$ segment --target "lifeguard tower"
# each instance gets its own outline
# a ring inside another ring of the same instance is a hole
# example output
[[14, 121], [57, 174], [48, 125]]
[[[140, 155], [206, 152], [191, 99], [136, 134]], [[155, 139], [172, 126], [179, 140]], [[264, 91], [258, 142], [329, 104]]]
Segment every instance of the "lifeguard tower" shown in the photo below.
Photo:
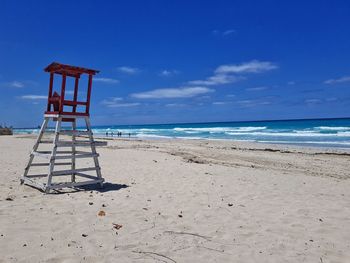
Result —
[[[54, 62], [47, 66], [44, 70], [50, 74], [47, 109], [44, 115], [44, 120], [35, 143], [23, 176], [20, 182], [40, 189], [48, 193], [53, 189], [61, 189], [67, 187], [77, 187], [85, 185], [96, 184], [103, 186], [104, 179], [102, 177], [98, 159], [98, 154], [96, 151], [96, 145], [105, 145], [108, 143], [98, 142], [94, 141], [93, 134], [91, 130], [89, 111], [93, 76], [100, 71], [85, 68], [67, 65]], [[86, 96], [78, 92], [79, 82], [83, 77], [87, 85]], [[39, 167], [44, 168], [46, 172], [39, 174], [29, 174], [29, 171]], [[73, 90], [66, 90], [66, 84], [69, 78], [73, 78], [74, 86]], [[59, 92], [54, 91], [54, 84], [58, 76], [61, 81], [61, 85]], [[77, 121], [83, 121], [84, 129], [77, 129]], [[46, 162], [33, 162], [35, 158], [41, 158], [46, 160]], [[54, 124], [54, 129], [50, 129], [48, 125], [51, 120]], [[88, 147], [90, 151], [78, 150], [82, 147]], [[42, 147], [46, 146], [46, 150], [38, 150]], [[71, 95], [72, 99], [67, 99], [67, 95]], [[64, 167], [58, 171], [56, 167]], [[79, 159], [82, 162], [78, 168]], [[85, 100], [79, 99], [83, 97], [87, 98]], [[56, 181], [56, 177], [62, 180]], [[93, 175], [89, 174], [93, 171]]]

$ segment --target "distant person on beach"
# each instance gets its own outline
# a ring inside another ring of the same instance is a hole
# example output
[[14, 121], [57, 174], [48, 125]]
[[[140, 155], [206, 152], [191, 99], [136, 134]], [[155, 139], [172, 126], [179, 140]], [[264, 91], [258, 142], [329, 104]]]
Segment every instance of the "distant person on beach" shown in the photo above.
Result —
[[128, 134], [129, 138], [131, 137], [131, 133]]
[[108, 137], [108, 132], [106, 132], [106, 136]]

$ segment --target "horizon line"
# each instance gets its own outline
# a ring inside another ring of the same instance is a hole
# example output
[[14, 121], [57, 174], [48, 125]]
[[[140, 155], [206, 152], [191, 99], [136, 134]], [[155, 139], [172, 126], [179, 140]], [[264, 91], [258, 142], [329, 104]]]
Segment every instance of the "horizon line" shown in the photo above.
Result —
[[[342, 117], [314, 118], [304, 118], [284, 119], [272, 119], [258, 120], [254, 120], [248, 121], [250, 120], [240, 121], [220, 121], [200, 122], [187, 122], [167, 123], [160, 123], [140, 124], [122, 124], [102, 125], [92, 125], [93, 127], [110, 126], [143, 126], [150, 125], [148, 126], [159, 125], [175, 125], [180, 124], [178, 125], [189, 124], [204, 124], [225, 123], [238, 123], [259, 122], [268, 122], [289, 121], [296, 121], [317, 120], [327, 120], [346, 119], [350, 119], [350, 115], [349, 117]], [[12, 127], [13, 130], [18, 129], [38, 129], [38, 125], [37, 127]]]

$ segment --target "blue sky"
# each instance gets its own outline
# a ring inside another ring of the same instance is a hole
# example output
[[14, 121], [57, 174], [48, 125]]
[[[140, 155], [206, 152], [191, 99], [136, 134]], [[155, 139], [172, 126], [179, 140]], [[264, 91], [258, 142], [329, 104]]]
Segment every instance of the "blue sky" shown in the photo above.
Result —
[[32, 127], [41, 123], [45, 107], [49, 75], [43, 72], [43, 68], [53, 61], [101, 70], [94, 81], [91, 107], [92, 121], [94, 125], [228, 121], [302, 118], [348, 117], [350, 112], [350, 1], [311, 1], [1, 1], [0, 14], [0, 122], [17, 127]]

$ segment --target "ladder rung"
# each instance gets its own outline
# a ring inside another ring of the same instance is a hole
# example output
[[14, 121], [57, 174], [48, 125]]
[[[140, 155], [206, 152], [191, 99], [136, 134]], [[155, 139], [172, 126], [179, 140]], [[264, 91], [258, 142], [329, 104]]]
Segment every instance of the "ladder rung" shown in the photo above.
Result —
[[59, 183], [51, 184], [50, 189], [59, 189], [67, 187], [76, 187], [86, 185], [102, 183], [104, 182], [104, 179], [101, 178], [101, 179], [94, 180], [82, 182], [66, 183]]
[[94, 176], [79, 172], [75, 173], [76, 176], [80, 176], [85, 178], [92, 179], [92, 180], [99, 179], [97, 176]]
[[31, 154], [31, 155], [44, 158], [49, 159], [51, 155], [51, 152], [49, 151], [33, 151]]
[[90, 141], [77, 141], [74, 143], [70, 141], [60, 141], [62, 142], [58, 142], [57, 145], [59, 147], [66, 147], [79, 146], [84, 147], [82, 146], [88, 147], [94, 144], [96, 146], [107, 146], [107, 142], [99, 141], [93, 141], [91, 144]]
[[46, 174], [39, 174], [31, 175], [27, 175], [24, 177], [30, 178], [43, 177], [47, 177], [48, 176], [47, 172]]
[[[79, 158], [93, 157], [97, 157], [99, 156], [96, 152], [96, 154], [88, 152], [80, 151], [76, 151], [74, 157], [72, 151], [56, 151], [56, 154], [70, 154], [68, 155], [56, 155], [54, 159], [71, 159], [72, 157]], [[51, 151], [33, 151], [31, 154], [35, 156], [42, 157], [48, 159], [50, 159], [51, 155]]]
[[76, 173], [90, 171], [94, 171], [98, 169], [100, 169], [100, 167], [90, 167], [88, 168], [73, 169], [67, 170], [56, 171], [52, 172], [53, 177], [54, 176], [61, 175], [70, 175]]
[[40, 143], [47, 144], [51, 144], [54, 142], [51, 140], [41, 140]]
[[60, 134], [67, 135], [89, 135], [90, 132], [88, 131], [72, 130], [62, 130], [61, 129]]
[[[97, 157], [100, 155], [97, 153], [85, 153], [83, 154], [78, 154], [74, 155], [75, 158], [86, 158], [93, 157]], [[73, 157], [73, 154], [69, 154], [71, 155], [54, 156], [56, 157], [53, 159], [71, 159]]]

